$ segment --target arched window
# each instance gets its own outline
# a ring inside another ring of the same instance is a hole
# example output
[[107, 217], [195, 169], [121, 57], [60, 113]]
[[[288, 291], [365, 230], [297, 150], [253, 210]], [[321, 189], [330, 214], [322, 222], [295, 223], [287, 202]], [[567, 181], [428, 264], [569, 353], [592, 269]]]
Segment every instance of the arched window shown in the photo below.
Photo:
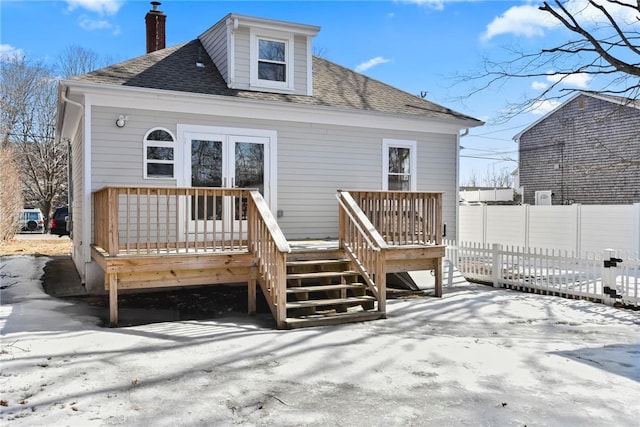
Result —
[[144, 178], [175, 178], [175, 139], [167, 129], [157, 128], [147, 132], [144, 141]]

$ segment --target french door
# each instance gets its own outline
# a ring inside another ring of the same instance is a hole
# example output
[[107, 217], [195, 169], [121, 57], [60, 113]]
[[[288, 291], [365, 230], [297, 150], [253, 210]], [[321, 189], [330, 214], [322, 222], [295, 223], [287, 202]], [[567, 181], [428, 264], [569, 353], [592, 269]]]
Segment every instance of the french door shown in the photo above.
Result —
[[[269, 137], [247, 136], [201, 133], [187, 133], [186, 138], [186, 146], [185, 176], [187, 186], [194, 187], [250, 188], [259, 190], [265, 199], [269, 201]], [[203, 195], [190, 197], [187, 213], [189, 217], [189, 233], [213, 233], [217, 234], [231, 230], [246, 230], [246, 213], [246, 198], [227, 196], [207, 196]]]

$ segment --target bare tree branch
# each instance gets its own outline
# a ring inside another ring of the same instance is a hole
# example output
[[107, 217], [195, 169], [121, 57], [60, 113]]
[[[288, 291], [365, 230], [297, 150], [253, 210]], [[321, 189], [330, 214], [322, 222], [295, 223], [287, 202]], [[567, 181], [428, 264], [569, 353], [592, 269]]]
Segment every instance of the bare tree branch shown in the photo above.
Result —
[[[478, 72], [454, 76], [454, 84], [476, 85], [466, 91], [464, 98], [492, 89], [500, 89], [512, 80], [527, 80], [546, 79], [534, 95], [525, 90], [519, 95], [515, 93], [511, 96], [501, 115], [491, 120], [496, 123], [502, 123], [546, 101], [563, 101], [577, 91], [619, 96], [633, 100], [640, 99], [640, 34], [637, 29], [640, 24], [640, 0], [586, 0], [584, 10], [571, 10], [563, 0], [543, 1], [538, 9], [559, 23], [560, 27], [572, 34], [568, 41], [561, 42], [554, 46], [545, 46], [539, 50], [525, 51], [513, 46], [502, 47], [508, 54], [508, 60], [495, 61], [485, 57]], [[589, 88], [568, 84], [576, 73], [590, 77]], [[619, 15], [612, 10], [612, 6], [617, 8], [617, 12], [637, 11], [636, 21], [631, 22], [620, 17], [629, 15]]]

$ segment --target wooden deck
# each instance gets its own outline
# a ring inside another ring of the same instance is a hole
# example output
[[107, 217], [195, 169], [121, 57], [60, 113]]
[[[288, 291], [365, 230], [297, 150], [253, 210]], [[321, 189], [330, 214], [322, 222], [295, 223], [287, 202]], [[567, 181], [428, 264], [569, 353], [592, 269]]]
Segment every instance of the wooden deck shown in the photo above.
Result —
[[[118, 323], [118, 290], [124, 290], [232, 283], [248, 283], [249, 313], [256, 313], [257, 285], [261, 289], [279, 328], [291, 328], [370, 320], [386, 317], [386, 273], [433, 269], [436, 277], [436, 295], [441, 296], [443, 246], [441, 239], [441, 194], [404, 192], [338, 192], [340, 225], [339, 240], [332, 242], [317, 241], [287, 242], [259, 192], [245, 189], [193, 188], [109, 188], [94, 193], [94, 240], [92, 256], [105, 272], [105, 289], [109, 292], [111, 326]], [[200, 221], [188, 211], [208, 213]]]

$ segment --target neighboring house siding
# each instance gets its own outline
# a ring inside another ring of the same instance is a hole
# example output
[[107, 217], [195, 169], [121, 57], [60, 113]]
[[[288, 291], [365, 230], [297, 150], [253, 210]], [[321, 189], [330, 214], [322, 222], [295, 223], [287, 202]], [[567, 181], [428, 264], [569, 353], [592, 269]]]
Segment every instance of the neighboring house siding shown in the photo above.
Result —
[[220, 72], [225, 81], [229, 81], [228, 71], [227, 38], [227, 27], [224, 25], [220, 25], [203, 35], [200, 39], [205, 49]]
[[[355, 190], [382, 189], [382, 142], [384, 138], [412, 140], [417, 141], [418, 165], [418, 178], [417, 189], [421, 191], [444, 191], [443, 215], [448, 237], [455, 238], [456, 178], [456, 136], [413, 132], [395, 132], [378, 129], [259, 120], [132, 110], [124, 112], [120, 109], [94, 107], [93, 113], [93, 136], [92, 187], [94, 191], [107, 185], [150, 186], [176, 185], [176, 180], [144, 180], [142, 144], [145, 132], [151, 128], [163, 126], [175, 135], [177, 124], [184, 124], [272, 130], [277, 132], [277, 210], [282, 210], [283, 216], [277, 220], [288, 239], [337, 237], [338, 229], [337, 203], [334, 195], [338, 189]], [[130, 118], [125, 128], [114, 130], [113, 117], [126, 113]]]
[[535, 191], [553, 190], [552, 204], [576, 203], [589, 204], [624, 204], [640, 202], [640, 110], [589, 96], [581, 95], [566, 104], [521, 135], [519, 140], [520, 184], [524, 189], [524, 203], [535, 204]]

